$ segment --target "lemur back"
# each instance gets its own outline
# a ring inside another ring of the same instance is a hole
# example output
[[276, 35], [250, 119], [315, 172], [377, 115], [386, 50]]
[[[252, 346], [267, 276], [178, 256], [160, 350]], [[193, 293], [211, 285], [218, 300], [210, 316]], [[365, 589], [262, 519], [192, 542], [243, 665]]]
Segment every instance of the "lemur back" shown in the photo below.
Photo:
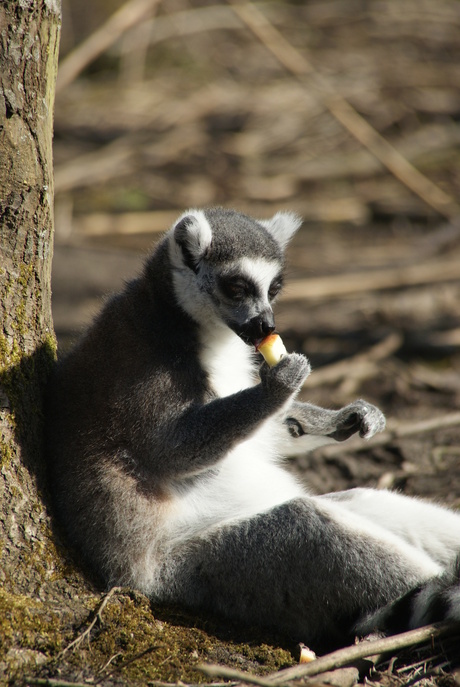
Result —
[[357, 627], [366, 628], [374, 622], [363, 618], [377, 610], [379, 625], [391, 627], [400, 594], [414, 594], [414, 611], [403, 620], [407, 624], [422, 616], [436, 595], [425, 590], [423, 610], [418, 593], [438, 575], [451, 575], [446, 585], [451, 589], [455, 556], [460, 544], [460, 517], [425, 503], [422, 509], [427, 518], [435, 516], [444, 535], [441, 555], [437, 527], [430, 538], [417, 531], [420, 503], [394, 496], [406, 521], [413, 516], [414, 527], [402, 527], [395, 517], [387, 527], [382, 523], [386, 500], [373, 491], [371, 509], [360, 491], [345, 496], [311, 497], [281, 463], [284, 455], [345, 438], [358, 431], [365, 439], [385, 427], [382, 413], [362, 400], [334, 412], [294, 400], [311, 367], [306, 358], [297, 354], [286, 355], [276, 367], [260, 366], [253, 345], [275, 329], [272, 305], [283, 284], [284, 249], [301, 222], [292, 213], [279, 213], [270, 220], [258, 221], [231, 210], [211, 209], [186, 212], [165, 235], [146, 262], [143, 273], [108, 303], [75, 349], [58, 364], [48, 393], [47, 450], [56, 514], [74, 546], [106, 583], [132, 585], [156, 599], [275, 627], [304, 641], [341, 642]]

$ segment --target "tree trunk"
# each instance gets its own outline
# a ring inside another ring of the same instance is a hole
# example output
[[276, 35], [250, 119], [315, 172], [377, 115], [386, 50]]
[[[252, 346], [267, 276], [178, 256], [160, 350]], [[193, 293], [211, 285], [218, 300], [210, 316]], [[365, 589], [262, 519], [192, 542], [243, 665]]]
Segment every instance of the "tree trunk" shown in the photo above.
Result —
[[50, 277], [52, 256], [53, 206], [52, 132], [55, 82], [57, 69], [60, 20], [59, 0], [26, 0], [0, 3], [0, 382], [0, 678], [3, 669], [11, 678], [11, 666], [24, 660], [18, 658], [18, 648], [28, 646], [31, 654], [40, 647], [30, 640], [34, 619], [46, 635], [45, 616], [56, 626], [56, 619], [44, 602], [57, 593], [50, 581], [54, 577], [57, 562], [47, 514], [41, 496], [44, 469], [41, 452], [42, 436], [42, 393], [45, 380], [55, 355], [55, 343], [51, 313]]

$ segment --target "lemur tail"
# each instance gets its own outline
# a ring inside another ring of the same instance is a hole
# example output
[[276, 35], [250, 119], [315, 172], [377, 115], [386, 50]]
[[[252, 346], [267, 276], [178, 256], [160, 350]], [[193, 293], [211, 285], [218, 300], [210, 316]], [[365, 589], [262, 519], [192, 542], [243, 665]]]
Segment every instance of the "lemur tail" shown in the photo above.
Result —
[[460, 622], [460, 555], [445, 572], [421, 584], [395, 601], [367, 616], [357, 624], [356, 629], [357, 634], [363, 635], [378, 631], [388, 634], [393, 634], [432, 623], [448, 620], [455, 622]]

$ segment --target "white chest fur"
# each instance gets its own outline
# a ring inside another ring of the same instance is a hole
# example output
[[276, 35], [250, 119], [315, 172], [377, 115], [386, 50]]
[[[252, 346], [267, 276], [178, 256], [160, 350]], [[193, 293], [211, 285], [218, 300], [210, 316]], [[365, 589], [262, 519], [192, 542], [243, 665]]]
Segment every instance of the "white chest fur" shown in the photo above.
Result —
[[210, 386], [218, 396], [224, 397], [253, 385], [254, 381], [254, 355], [249, 347], [239, 337], [226, 327], [212, 327], [214, 329], [203, 332], [201, 342], [200, 362], [208, 376]]
[[[217, 525], [252, 516], [305, 493], [295, 479], [278, 464], [279, 449], [281, 444], [279, 418], [274, 417], [263, 422], [251, 436], [237, 445], [217, 464], [213, 473], [205, 474], [190, 487], [184, 490], [180, 485], [175, 494], [174, 505], [169, 514], [168, 526], [164, 529], [169, 547], [191, 537], [196, 536]], [[223, 397], [252, 386], [255, 382], [254, 359], [251, 349], [227, 328], [215, 326], [202, 334], [201, 364], [208, 376], [209, 384], [216, 394]]]
[[248, 518], [305, 494], [301, 486], [291, 474], [278, 465], [276, 451], [278, 440], [277, 420], [272, 419], [263, 424], [255, 434], [231, 450], [219, 464], [218, 469], [212, 474], [206, 475], [187, 490], [177, 489], [164, 532], [166, 546], [175, 546], [195, 536], [199, 536], [217, 526]]

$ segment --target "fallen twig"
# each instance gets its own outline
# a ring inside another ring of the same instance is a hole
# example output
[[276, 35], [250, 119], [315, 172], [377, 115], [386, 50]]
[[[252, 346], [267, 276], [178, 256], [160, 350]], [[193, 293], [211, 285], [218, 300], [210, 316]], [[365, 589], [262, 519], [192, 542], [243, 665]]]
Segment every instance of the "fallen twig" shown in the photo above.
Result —
[[[88, 687], [88, 683], [74, 682], [60, 679], [48, 678], [29, 677], [24, 681], [28, 685], [36, 685], [42, 687]], [[98, 687], [98, 683], [91, 683], [91, 687]]]
[[225, 666], [210, 664], [200, 664], [196, 668], [211, 677], [217, 677], [235, 681], [238, 683], [243, 683], [257, 685], [260, 687], [273, 687], [273, 682], [268, 678], [264, 678], [231, 668]]
[[63, 59], [59, 66], [56, 88], [56, 93], [60, 92], [67, 86], [93, 61], [104, 52], [128, 30], [138, 24], [150, 14], [159, 4], [160, 0], [130, 0], [109, 17], [106, 22], [73, 50]]
[[[350, 177], [369, 179], [370, 176], [378, 176], [384, 169], [379, 161], [365, 146], [362, 150], [344, 151], [339, 150], [325, 159], [320, 161], [316, 159], [305, 159], [297, 166], [296, 171], [298, 178], [306, 182], [319, 181], [327, 182], [331, 180]], [[391, 145], [398, 148], [404, 158], [410, 162], [413, 167], [416, 163], [421, 167], [429, 168], [429, 160], [444, 150], [450, 151], [457, 148], [460, 142], [460, 131], [455, 127], [449, 124], [434, 124], [430, 123], [421, 127], [415, 131], [407, 132], [397, 138]], [[392, 199], [391, 197], [385, 199], [385, 203], [398, 202], [398, 198]], [[275, 164], [271, 172], [276, 174], [277, 168]], [[451, 220], [450, 224], [456, 224], [456, 220]]]
[[[239, 682], [230, 682], [227, 681], [223, 682], [218, 682], [206, 683], [206, 687], [232, 687], [236, 686]], [[148, 680], [148, 687], [172, 687], [172, 683], [158, 680]], [[195, 687], [195, 685], [187, 684], [181, 681], [176, 683], [176, 687]], [[200, 687], [203, 687], [202, 683], [199, 683]]]
[[172, 224], [177, 219], [178, 211], [174, 210], [158, 210], [147, 212], [103, 213], [90, 213], [78, 216], [72, 219], [73, 228], [78, 235], [90, 236], [123, 235], [133, 234], [156, 233], [165, 232]]
[[384, 289], [391, 289], [440, 282], [460, 280], [460, 271], [458, 258], [431, 263], [407, 265], [399, 267], [379, 270], [365, 271], [357, 273], [332, 275], [315, 278], [295, 280], [289, 282], [280, 298], [281, 301], [304, 300], [337, 297], [357, 293], [374, 291]]
[[[136, 654], [118, 665], [112, 667], [109, 671], [105, 672], [108, 667], [108, 662], [99, 672], [99, 674], [105, 673], [103, 678], [105, 679], [114, 674], [120, 672], [129, 665], [138, 660], [158, 649], [165, 646], [164, 644], [158, 644], [150, 647]], [[114, 657], [110, 660], [112, 660], [116, 657]]]
[[100, 150], [82, 154], [55, 169], [55, 190], [57, 194], [70, 191], [76, 188], [92, 186], [103, 183], [123, 175], [127, 175], [132, 171], [135, 148], [132, 135], [128, 134], [115, 140]]
[[188, 115], [185, 121], [183, 103], [170, 108], [169, 119], [170, 125], [177, 118], [181, 119], [181, 127], [177, 128], [173, 127], [172, 132], [165, 138], [147, 145], [145, 140], [134, 130], [129, 128], [127, 133], [116, 138], [98, 150], [84, 153], [60, 165], [55, 167], [55, 194], [67, 192], [77, 188], [91, 187], [96, 183], [100, 184], [131, 173], [140, 150], [142, 149], [143, 155], [154, 159], [157, 167], [176, 160], [198, 140], [197, 136], [196, 121], [212, 110], [219, 98], [219, 90], [210, 96], [209, 89], [205, 99], [200, 91], [187, 99]]
[[[105, 236], [139, 234], [152, 234], [166, 231], [177, 217], [178, 210], [158, 210], [154, 211], [141, 211], [117, 213], [104, 212], [86, 213], [72, 218], [72, 230], [81, 236]], [[351, 199], [328, 199], [327, 202], [312, 203], [307, 212], [302, 213], [304, 220], [327, 221], [355, 221], [362, 222], [366, 214], [365, 208], [359, 203]]]
[[361, 378], [363, 373], [369, 370], [377, 370], [375, 363], [387, 358], [400, 348], [403, 338], [399, 333], [393, 332], [382, 341], [379, 342], [369, 349], [354, 356], [325, 366], [313, 372], [311, 376], [305, 381], [305, 387], [312, 388], [320, 386], [326, 383], [332, 383], [351, 376], [357, 376]]
[[[171, 38], [183, 37], [191, 34], [219, 30], [241, 29], [242, 23], [232, 10], [224, 5], [213, 5], [204, 7], [195, 7], [190, 9], [177, 11], [154, 19], [147, 20], [144, 24], [148, 34], [148, 42], [150, 46], [167, 40]], [[125, 44], [119, 48], [115, 47], [115, 54], [121, 54], [126, 51], [136, 49], [136, 35], [127, 35]]]
[[237, 0], [227, 0], [235, 12], [265, 46], [292, 75], [302, 80], [308, 76], [317, 89], [317, 97], [335, 118], [397, 178], [426, 203], [443, 216], [452, 219], [460, 215], [460, 207], [450, 196], [420, 172], [410, 163], [353, 108], [346, 99], [336, 93], [332, 93], [325, 82], [311, 64], [274, 26], [261, 11], [250, 2], [241, 2]]
[[198, 667], [206, 674], [213, 677], [221, 677], [263, 687], [273, 687], [273, 685], [283, 685], [297, 679], [319, 675], [325, 672], [349, 665], [363, 658], [374, 655], [396, 651], [428, 642], [458, 630], [460, 626], [450, 623], [441, 623], [430, 625], [386, 638], [360, 642], [359, 644], [352, 645], [323, 656], [307, 664], [301, 664], [277, 672], [263, 678], [240, 671], [217, 665], [202, 665]]
[[95, 625], [98, 621], [102, 622], [101, 614], [111, 597], [115, 594], [124, 591], [122, 587], [115, 586], [111, 588], [103, 598], [94, 614], [94, 617], [89, 626], [74, 640], [60, 652], [57, 658], [60, 658], [64, 655], [71, 649], [75, 649], [82, 643], [85, 638], [89, 637], [90, 634]]

